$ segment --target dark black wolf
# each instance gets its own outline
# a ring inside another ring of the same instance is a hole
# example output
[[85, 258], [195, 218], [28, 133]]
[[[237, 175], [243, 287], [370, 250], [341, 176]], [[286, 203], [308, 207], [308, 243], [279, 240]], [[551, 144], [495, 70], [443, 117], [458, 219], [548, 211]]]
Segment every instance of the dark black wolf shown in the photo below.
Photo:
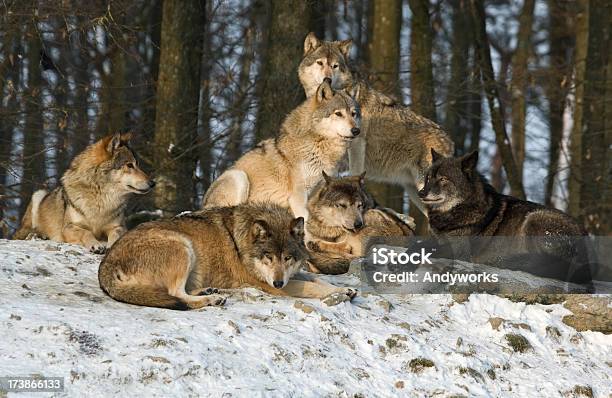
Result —
[[[432, 232], [438, 236], [511, 237], [506, 253], [510, 255], [506, 260], [515, 256], [516, 262], [502, 260], [504, 268], [519, 269], [541, 276], [581, 283], [590, 281], [591, 275], [586, 252], [586, 230], [568, 215], [561, 211], [499, 193], [476, 171], [478, 156], [477, 150], [459, 158], [445, 158], [432, 150], [433, 162], [426, 175], [423, 188], [418, 193], [428, 211], [429, 221]], [[482, 246], [477, 254], [479, 258], [500, 258], [499, 244]], [[531, 254], [535, 262], [525, 261], [524, 253]]]

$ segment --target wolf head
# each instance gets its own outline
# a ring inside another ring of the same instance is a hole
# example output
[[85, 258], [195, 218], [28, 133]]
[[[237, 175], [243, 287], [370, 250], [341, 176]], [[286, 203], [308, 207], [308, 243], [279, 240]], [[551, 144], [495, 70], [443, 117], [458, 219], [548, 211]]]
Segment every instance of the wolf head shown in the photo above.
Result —
[[327, 227], [341, 228], [348, 231], [353, 232], [357, 231], [364, 226], [364, 214], [368, 209], [373, 207], [373, 201], [369, 194], [365, 191], [365, 173], [357, 176], [338, 178], [330, 177], [323, 171], [324, 181], [322, 187], [314, 192], [309, 200], [308, 205], [310, 216], [324, 222]]
[[339, 139], [346, 142], [349, 142], [360, 134], [361, 117], [359, 107], [355, 100], [343, 91], [336, 91], [332, 89], [328, 78], [318, 86], [316, 93], [310, 100], [312, 104], [312, 109], [313, 131], [324, 136], [326, 139]]
[[102, 161], [98, 166], [99, 170], [103, 171], [107, 178], [106, 182], [112, 184], [115, 189], [128, 193], [144, 194], [148, 192], [155, 186], [155, 182], [148, 177], [139, 167], [137, 161], [133, 152], [128, 145], [131, 134], [116, 134], [108, 136], [99, 141], [98, 154], [98, 159]]
[[240, 239], [239, 244], [244, 245], [244, 250], [243, 260], [257, 278], [275, 288], [283, 288], [294, 274], [302, 268], [308, 256], [304, 243], [304, 221], [303, 217], [293, 218], [288, 210], [275, 206], [268, 206], [261, 209], [261, 211], [251, 209], [249, 220], [245, 225], [246, 235]]
[[349, 54], [352, 44], [352, 40], [336, 41], [323, 41], [318, 39], [312, 31], [306, 37], [304, 43], [304, 56], [298, 68], [298, 75], [307, 97], [313, 96], [316, 92], [319, 85], [327, 78], [331, 79], [331, 86], [336, 89], [341, 89], [351, 82], [352, 78], [348, 65]]
[[427, 208], [434, 211], [445, 212], [450, 210], [459, 204], [472, 200], [482, 189], [483, 184], [481, 178], [476, 169], [478, 158], [478, 152], [474, 151], [461, 157], [455, 158], [447, 158], [440, 155], [432, 149], [432, 165], [425, 174], [424, 187], [417, 193]]

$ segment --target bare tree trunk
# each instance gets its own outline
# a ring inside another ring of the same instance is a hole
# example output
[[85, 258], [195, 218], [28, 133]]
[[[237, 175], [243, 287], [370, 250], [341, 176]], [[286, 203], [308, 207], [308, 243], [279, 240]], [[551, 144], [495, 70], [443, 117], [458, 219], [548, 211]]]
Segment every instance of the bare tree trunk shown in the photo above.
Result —
[[[399, 75], [400, 49], [400, 36], [402, 17], [401, 6], [402, 0], [370, 0], [369, 15], [369, 24], [368, 28], [371, 32], [368, 36], [368, 55], [370, 75], [374, 77], [371, 81], [372, 85], [379, 90], [400, 98]], [[380, 183], [368, 182], [368, 188], [377, 200], [386, 206], [401, 211], [403, 207], [403, 188]]]
[[411, 53], [410, 59], [411, 73], [411, 107], [415, 112], [436, 122], [435, 97], [434, 92], [432, 63], [431, 59], [432, 49], [432, 33], [429, 16], [429, 0], [409, 0], [408, 2], [412, 12], [410, 45]]
[[[0, 106], [0, 116], [2, 120], [0, 124], [0, 238], [5, 238], [9, 236], [10, 230], [8, 219], [4, 214], [9, 208], [9, 192], [7, 188], [7, 176], [10, 165], [11, 151], [13, 147], [14, 126], [16, 125], [16, 107], [17, 87], [19, 79], [19, 74], [18, 59], [10, 57], [10, 54], [18, 54], [18, 41], [15, 35], [3, 32], [4, 36], [3, 51], [3, 61], [0, 65], [0, 74], [3, 78], [0, 79], [0, 98], [7, 100], [6, 106]], [[7, 18], [3, 18], [1, 20], [8, 25]]]
[[569, 56], [572, 45], [572, 33], [571, 26], [567, 23], [569, 16], [568, 8], [575, 3], [568, 1], [548, 0], [549, 11], [550, 67], [546, 86], [549, 105], [549, 113], [548, 117], [550, 130], [550, 144], [547, 179], [545, 194], [545, 204], [550, 206], [554, 187], [555, 176], [558, 172], [561, 143], [563, 137], [564, 125], [563, 115], [565, 110], [570, 78], [570, 61]]
[[503, 111], [501, 107], [499, 94], [494, 76], [489, 44], [486, 29], [486, 21], [483, 0], [470, 0], [473, 18], [474, 18], [475, 42], [478, 49], [481, 63], [481, 70], [484, 89], [489, 105], [493, 128], [495, 132], [496, 142], [500, 152], [506, 173], [513, 195], [524, 200], [525, 196], [521, 175], [518, 172], [506, 130]]
[[[111, 66], [111, 70], [109, 74], [102, 77], [102, 94], [101, 98], [102, 104], [102, 108], [98, 123], [96, 134], [97, 138], [120, 131], [125, 128], [126, 102], [125, 92], [126, 82], [126, 69], [124, 49], [113, 43], [110, 54]], [[99, 72], [104, 73], [102, 64]]]
[[590, 4], [588, 54], [587, 59], [584, 98], [582, 148], [582, 182], [580, 194], [580, 204], [583, 221], [588, 231], [596, 235], [603, 235], [610, 234], [610, 227], [612, 215], [612, 183], [611, 179], [612, 139], [612, 60], [611, 53], [612, 44], [612, 3], [606, 0], [591, 0]]
[[151, 55], [149, 62], [149, 76], [150, 82], [148, 92], [149, 99], [147, 97], [143, 119], [145, 123], [144, 126], [144, 134], [147, 139], [152, 139], [154, 130], [155, 112], [155, 103], [154, 99], [156, 95], [156, 84], [158, 79], [160, 52], [160, 44], [162, 13], [162, 0], [155, 0], [150, 6], [148, 27], [148, 33], [151, 43], [150, 49]]
[[326, 21], [328, 14], [333, 14], [334, 17], [336, 13], [331, 13], [330, 7], [331, 3], [330, 0], [311, 0], [311, 9], [309, 25], [309, 30], [315, 33], [318, 38], [324, 38], [326, 35], [326, 29], [327, 21]]
[[[71, 73], [74, 80], [74, 86], [71, 113], [71, 118], [76, 122], [69, 128], [69, 145], [72, 149], [71, 158], [77, 155], [90, 143], [90, 139], [88, 121], [88, 97], [89, 81], [88, 68], [89, 48], [87, 35], [86, 31], [80, 30], [72, 33], [70, 37], [71, 43], [71, 54], [72, 64]], [[80, 16], [76, 18], [77, 26], [84, 26], [84, 17]]]
[[212, 41], [210, 29], [210, 21], [212, 10], [212, 2], [207, 0], [205, 10], [205, 18], [203, 52], [201, 62], [200, 97], [198, 117], [198, 154], [201, 177], [200, 178], [200, 188], [203, 195], [209, 187], [212, 181], [212, 169], [211, 165], [212, 161], [212, 137], [210, 125], [210, 120], [212, 116], [211, 101], [212, 67], [213, 62], [212, 57]]
[[460, 154], [463, 154], [465, 150], [465, 141], [466, 133], [468, 129], [467, 122], [469, 87], [469, 78], [467, 77], [470, 39], [468, 34], [469, 30], [468, 7], [467, 0], [452, 1], [452, 30], [450, 78], [446, 102], [445, 130], [450, 134], [455, 144], [456, 151]]
[[470, 78], [469, 111], [470, 141], [469, 151], [479, 150], [480, 134], [482, 126], [482, 90], [480, 64], [477, 48], [473, 48], [472, 61], [472, 72]]
[[[362, 60], [365, 52], [364, 45], [364, 28], [363, 30], [365, 12], [367, 7], [366, 0], [356, 2], [354, 6], [355, 8], [355, 24], [353, 38], [354, 36], [354, 46], [356, 50], [356, 59]], [[367, 24], [367, 21], [364, 22]]]
[[[432, 49], [433, 35], [430, 23], [429, 10], [429, 0], [409, 0], [408, 3], [412, 12], [411, 25], [410, 54], [411, 107], [416, 113], [426, 117], [436, 122], [436, 116], [432, 61]], [[416, 231], [418, 235], [426, 235], [428, 231], [428, 224], [426, 216], [422, 213], [415, 204], [411, 201], [409, 214], [414, 218], [417, 227]]]
[[194, 161], [193, 150], [198, 119], [198, 109], [203, 37], [202, 29], [204, 25], [204, 11], [202, 2], [198, 0], [181, 1], [177, 0], [165, 0], [163, 4], [161, 36], [161, 48], [157, 98], [155, 141], [156, 160], [158, 161], [157, 176], [157, 186], [155, 192], [155, 205], [167, 214], [171, 214], [181, 210], [193, 208], [194, 186]]
[[584, 100], [586, 69], [587, 57], [589, 38], [589, 0], [578, 0], [578, 11], [575, 24], [575, 33], [576, 39], [574, 59], [574, 70], [575, 104], [573, 116], [573, 124], [570, 141], [570, 177], [568, 183], [569, 199], [567, 212], [575, 217], [581, 217], [580, 196], [582, 177], [582, 137]]
[[304, 92], [298, 81], [296, 70], [301, 59], [303, 48], [302, 43], [308, 31], [310, 19], [310, 9], [309, 2], [300, 0], [271, 1], [271, 16], [267, 38], [267, 46], [263, 70], [260, 77], [264, 79], [261, 90], [256, 130], [256, 142], [277, 134], [282, 121], [286, 115], [304, 100]]
[[521, 14], [519, 18], [519, 30], [517, 40], [517, 46], [512, 61], [511, 101], [512, 143], [518, 176], [522, 180], [525, 155], [526, 102], [526, 95], [528, 79], [528, 61], [531, 49], [531, 38], [535, 0], [525, 0]]
[[42, 82], [40, 63], [41, 40], [38, 29], [36, 19], [27, 26], [25, 34], [27, 45], [27, 51], [26, 56], [28, 64], [27, 71], [27, 88], [24, 93], [26, 105], [25, 110], [26, 114], [24, 127], [23, 160], [23, 171], [21, 180], [19, 216], [22, 217], [33, 193], [36, 188], [40, 188], [44, 182], [45, 174], [45, 153], [42, 114]]

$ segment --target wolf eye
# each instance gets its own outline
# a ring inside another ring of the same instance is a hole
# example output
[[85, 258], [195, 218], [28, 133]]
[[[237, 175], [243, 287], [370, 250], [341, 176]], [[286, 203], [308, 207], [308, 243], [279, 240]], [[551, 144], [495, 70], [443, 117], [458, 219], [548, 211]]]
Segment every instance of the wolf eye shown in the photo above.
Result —
[[363, 203], [358, 203], [357, 206], [359, 209], [363, 208]]
[[289, 255], [285, 256], [285, 261], [288, 262], [292, 260], [293, 260], [293, 256]]
[[343, 203], [338, 203], [336, 206], [340, 208], [346, 209], [347, 207], [347, 205]]
[[316, 61], [318, 65], [322, 66], [323, 64], [323, 62], [319, 60], [317, 61]]
[[341, 112], [340, 111], [336, 111], [335, 114], [337, 116], [342, 117], [343, 116]]
[[126, 165], [129, 169], [133, 169], [134, 168], [134, 164], [132, 163], [127, 163]]
[[333, 67], [333, 69], [335, 69], [339, 67], [339, 65], [338, 64], [334, 64]]
[[351, 115], [353, 116], [351, 117], [356, 117], [357, 113], [354, 111], [352, 111]]
[[264, 256], [266, 259], [272, 261], [273, 258], [271, 254], [269, 253], [265, 253]]

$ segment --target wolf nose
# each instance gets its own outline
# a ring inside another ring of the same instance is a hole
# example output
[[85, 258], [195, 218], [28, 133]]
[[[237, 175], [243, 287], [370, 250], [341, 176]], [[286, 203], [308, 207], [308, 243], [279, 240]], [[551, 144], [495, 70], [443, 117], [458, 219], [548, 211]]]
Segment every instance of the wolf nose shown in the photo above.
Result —
[[424, 188], [420, 190], [419, 189], [418, 193], [417, 193], [420, 198], [423, 198], [427, 196], [427, 193]]
[[359, 229], [363, 227], [363, 221], [359, 220], [358, 220], [354, 222], [354, 227], [355, 229]]
[[282, 280], [276, 280], [272, 282], [274, 287], [279, 289], [283, 287], [284, 283], [284, 281]]
[[332, 79], [329, 77], [325, 77], [323, 80], [323, 82], [327, 82], [330, 86], [332, 83]]
[[352, 128], [351, 131], [352, 135], [356, 137], [357, 136], [360, 134], [360, 129], [356, 127]]
[[149, 180], [148, 184], [150, 188], [154, 188], [156, 186], [156, 182], [153, 180]]

